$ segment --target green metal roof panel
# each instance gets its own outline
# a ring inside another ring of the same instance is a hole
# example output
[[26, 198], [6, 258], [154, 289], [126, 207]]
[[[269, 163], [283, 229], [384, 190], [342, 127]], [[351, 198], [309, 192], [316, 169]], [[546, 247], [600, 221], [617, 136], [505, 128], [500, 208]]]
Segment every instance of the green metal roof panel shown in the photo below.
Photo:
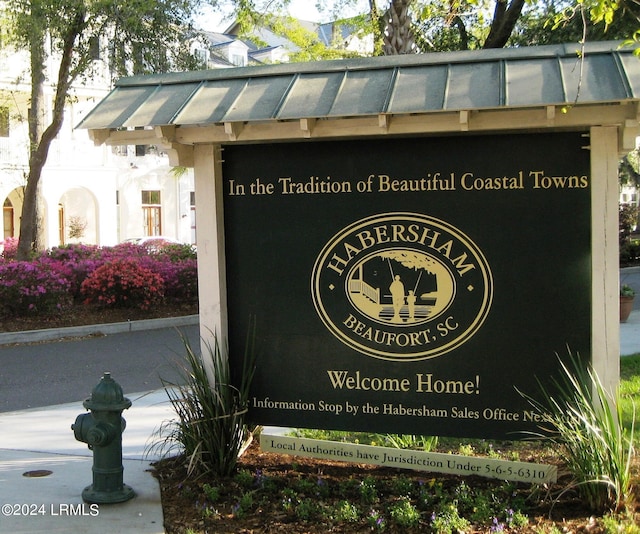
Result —
[[577, 96], [580, 102], [601, 102], [609, 100], [622, 100], [628, 98], [618, 70], [616, 63], [611, 56], [587, 56], [582, 68], [580, 61], [576, 58], [561, 58], [560, 60], [567, 98], [569, 102], [575, 101]]
[[500, 74], [501, 64], [497, 62], [487, 62], [483, 63], [475, 63], [471, 65], [459, 64], [450, 66], [443, 110], [475, 109], [497, 107], [504, 105], [501, 101], [501, 78]]
[[329, 116], [331, 108], [342, 85], [345, 73], [339, 72], [322, 73], [298, 74], [279, 113], [279, 119], [291, 119]]
[[231, 79], [233, 80], [210, 81], [204, 82], [190, 100], [184, 106], [174, 121], [175, 124], [182, 124], [201, 125], [222, 122], [227, 111], [232, 108], [239, 95], [246, 85], [246, 81], [239, 79]]
[[345, 72], [344, 81], [327, 116], [343, 116], [374, 115], [385, 110], [390, 88], [390, 83], [394, 73], [392, 69], [385, 70]]
[[560, 65], [557, 60], [539, 59], [533, 59], [526, 61], [517, 61], [507, 62], [505, 69], [506, 84], [505, 89], [505, 98], [507, 105], [518, 107], [536, 105], [546, 105], [565, 102], [564, 86], [560, 74]]
[[398, 70], [395, 87], [387, 111], [389, 113], [410, 113], [418, 109], [429, 111], [441, 110], [444, 106], [443, 100], [447, 83], [448, 67], [441, 65], [413, 67], [403, 67]]
[[286, 93], [293, 80], [293, 76], [275, 76], [273, 77], [261, 77], [249, 78], [245, 86], [232, 106], [227, 110], [222, 121], [236, 122], [245, 121], [259, 121], [275, 118]]
[[629, 48], [619, 48], [619, 43], [601, 42], [587, 45], [583, 63], [578, 56], [575, 44], [537, 47], [426, 54], [274, 65], [132, 77], [119, 80], [115, 88], [85, 119], [79, 127], [93, 129], [171, 125], [202, 125], [215, 123], [369, 116], [379, 114], [413, 114], [476, 109], [498, 109], [547, 105], [574, 104], [578, 93], [578, 105], [640, 99], [640, 62]]
[[136, 87], [121, 88], [117, 87], [104, 99], [94, 109], [80, 125], [84, 128], [122, 128], [130, 117], [147, 99], [155, 91], [155, 86], [140, 86]]
[[640, 69], [638, 69], [638, 63], [640, 60], [635, 55], [627, 54], [620, 56], [620, 66], [623, 71], [626, 82], [627, 80], [630, 94], [633, 98], [640, 98]]
[[157, 86], [153, 92], [146, 97], [144, 101], [122, 125], [126, 127], [130, 126], [139, 127], [144, 125], [171, 124], [182, 107], [189, 101], [200, 84], [198, 83], [186, 83], [175, 86]]

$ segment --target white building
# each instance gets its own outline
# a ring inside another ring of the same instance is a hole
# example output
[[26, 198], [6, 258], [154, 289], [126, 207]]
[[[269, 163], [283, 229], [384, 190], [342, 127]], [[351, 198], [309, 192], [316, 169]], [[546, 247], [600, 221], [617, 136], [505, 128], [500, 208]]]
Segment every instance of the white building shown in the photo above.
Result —
[[[107, 66], [99, 58], [95, 63], [97, 75], [73, 89], [72, 98], [65, 111], [65, 122], [59, 135], [52, 145], [41, 179], [45, 226], [45, 247], [75, 242], [110, 245], [131, 237], [147, 235], [167, 235], [185, 242], [195, 242], [194, 219], [191, 209], [193, 188], [192, 174], [188, 173], [178, 179], [170, 173], [167, 157], [148, 147], [95, 147], [85, 131], [73, 128], [110, 90], [110, 74]], [[27, 53], [0, 50], [0, 198], [3, 202], [2, 237], [19, 237], [22, 193], [28, 171], [28, 134], [27, 117], [30, 90]], [[45, 102], [53, 102], [54, 88], [50, 83], [45, 86]], [[51, 104], [46, 111], [45, 123], [50, 122]], [[47, 72], [55, 72], [55, 64]]]
[[[167, 156], [152, 145], [111, 147], [94, 145], [85, 131], [74, 128], [91, 109], [109, 93], [113, 82], [108, 63], [98, 56], [94, 61], [95, 76], [74, 87], [66, 109], [64, 125], [58, 137], [53, 143], [41, 180], [44, 215], [45, 248], [76, 242], [91, 244], [110, 245], [132, 238], [153, 235], [162, 235], [187, 243], [196, 243], [193, 169], [186, 169], [182, 174], [172, 172]], [[19, 236], [23, 189], [28, 171], [28, 133], [27, 118], [30, 90], [30, 79], [28, 54], [0, 48], [0, 199], [3, 203], [0, 240]], [[195, 34], [190, 49], [204, 69], [225, 68], [258, 64], [287, 62], [296, 48], [289, 42], [265, 29], [258, 37], [268, 46], [260, 47], [236, 37], [237, 25], [233, 24], [223, 33], [201, 31]], [[354, 49], [363, 46], [361, 41], [329, 24], [321, 25], [300, 21], [306, 28], [315, 32], [325, 44]], [[50, 79], [45, 88], [45, 102], [49, 102], [45, 124], [50, 122], [54, 90], [53, 83]], [[46, 71], [53, 79], [57, 73], [57, 65], [53, 60]]]

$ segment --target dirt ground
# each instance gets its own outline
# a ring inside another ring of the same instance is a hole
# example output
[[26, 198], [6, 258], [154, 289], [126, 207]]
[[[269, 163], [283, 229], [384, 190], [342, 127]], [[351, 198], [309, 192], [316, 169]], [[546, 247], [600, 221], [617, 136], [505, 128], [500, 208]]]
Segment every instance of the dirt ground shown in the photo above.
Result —
[[[457, 502], [462, 509], [460, 490], [465, 487], [490, 499], [521, 503], [528, 520], [527, 526], [510, 528], [503, 520], [476, 522], [463, 531], [469, 533], [477, 532], [570, 533], [587, 532], [594, 533], [605, 532], [602, 521], [586, 507], [574, 491], [563, 492], [569, 479], [567, 475], [559, 477], [558, 483], [550, 487], [521, 483], [512, 483], [475, 476], [462, 477], [321, 460], [264, 452], [254, 443], [240, 459], [239, 470], [245, 474], [255, 473], [253, 486], [242, 488], [237, 478], [222, 480], [211, 477], [203, 477], [197, 480], [187, 478], [183, 463], [177, 458], [164, 460], [155, 465], [155, 474], [161, 486], [166, 533], [172, 534], [216, 532], [221, 534], [294, 533], [360, 533], [376, 531], [395, 532], [435, 532], [431, 525], [433, 514], [437, 507], [436, 493]], [[389, 510], [399, 498], [398, 494], [384, 488], [392, 488], [398, 479], [413, 481], [413, 489], [427, 485], [431, 487], [420, 511], [420, 521], [415, 527], [400, 527], [387, 517], [383, 528], [376, 528], [363, 511], [357, 521], [338, 520], [328, 510], [334, 510], [344, 500], [357, 503], [362, 510]], [[528, 449], [518, 443], [520, 460], [544, 463], [558, 463], [547, 447], [533, 446]], [[310, 497], [320, 509], [304, 518], [284, 502], [282, 495], [294, 495], [299, 503]], [[379, 489], [377, 499], [368, 506], [362, 504], [361, 483], [373, 483]], [[252, 505], [248, 513], [238, 515], [237, 510], [243, 493], [253, 492]], [[330, 489], [320, 495], [311, 484], [301, 485], [303, 480], [325, 484]], [[636, 522], [640, 521], [640, 497], [637, 492], [632, 506]], [[214, 503], [206, 489], [212, 487], [220, 488]], [[263, 482], [260, 489], [255, 484], [257, 478]], [[265, 481], [269, 481], [269, 488], [265, 488]], [[511, 494], [505, 495], [505, 486]], [[494, 503], [499, 510], [501, 503]]]

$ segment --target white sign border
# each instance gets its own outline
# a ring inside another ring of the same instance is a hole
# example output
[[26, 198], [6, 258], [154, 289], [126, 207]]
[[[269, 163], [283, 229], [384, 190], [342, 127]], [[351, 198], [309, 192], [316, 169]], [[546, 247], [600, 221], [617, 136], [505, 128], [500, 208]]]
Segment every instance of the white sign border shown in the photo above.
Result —
[[260, 436], [260, 446], [263, 451], [306, 457], [413, 470], [458, 475], [473, 475], [496, 479], [539, 484], [553, 483], [557, 481], [557, 466], [552, 465], [512, 461], [476, 456], [468, 456], [383, 447], [368, 445], [274, 435], [262, 432]]

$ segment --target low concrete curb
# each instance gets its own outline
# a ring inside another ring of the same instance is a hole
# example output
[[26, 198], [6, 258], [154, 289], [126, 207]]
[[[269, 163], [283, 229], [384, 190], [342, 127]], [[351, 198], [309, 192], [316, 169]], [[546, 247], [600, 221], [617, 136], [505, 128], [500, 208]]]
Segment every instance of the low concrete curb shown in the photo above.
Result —
[[199, 314], [186, 316], [123, 322], [70, 327], [62, 328], [0, 333], [0, 345], [49, 341], [71, 337], [82, 337], [92, 335], [104, 335], [118, 333], [195, 325], [199, 323]]

